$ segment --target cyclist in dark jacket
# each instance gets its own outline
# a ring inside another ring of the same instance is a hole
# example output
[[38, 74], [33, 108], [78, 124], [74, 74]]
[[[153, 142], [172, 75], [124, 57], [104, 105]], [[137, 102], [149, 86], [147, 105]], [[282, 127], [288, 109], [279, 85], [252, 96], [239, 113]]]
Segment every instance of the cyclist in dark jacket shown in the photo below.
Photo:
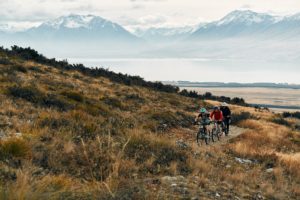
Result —
[[229, 132], [230, 122], [231, 116], [231, 112], [230, 107], [229, 109], [227, 102], [226, 104], [225, 102], [221, 104], [220, 110], [222, 111], [223, 115], [223, 120], [225, 127], [226, 130], [225, 133], [227, 136]]

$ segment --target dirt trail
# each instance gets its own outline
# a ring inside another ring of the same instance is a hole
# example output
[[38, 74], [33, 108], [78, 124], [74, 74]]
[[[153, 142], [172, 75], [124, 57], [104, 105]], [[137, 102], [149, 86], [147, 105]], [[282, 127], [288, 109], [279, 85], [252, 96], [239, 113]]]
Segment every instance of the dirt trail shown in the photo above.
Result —
[[[175, 134], [175, 138], [178, 138], [178, 140], [182, 140], [184, 142], [191, 144], [196, 144], [196, 134], [198, 130], [199, 126], [195, 126], [192, 128], [188, 128], [172, 130], [169, 134], [173, 139]], [[235, 126], [231, 126], [230, 128], [230, 132], [228, 136], [226, 136], [223, 134], [219, 141], [215, 142], [210, 142], [209, 145], [205, 145], [203, 140], [201, 145], [203, 149], [203, 147], [207, 147], [216, 146], [220, 145], [225, 144], [231, 139], [236, 137], [244, 133], [247, 129], [242, 128]]]
[[225, 136], [223, 135], [220, 141], [215, 143], [212, 144], [214, 145], [218, 145], [227, 143], [230, 139], [234, 138], [244, 133], [247, 129], [242, 128], [235, 126], [231, 126], [230, 128], [230, 132], [228, 136]]

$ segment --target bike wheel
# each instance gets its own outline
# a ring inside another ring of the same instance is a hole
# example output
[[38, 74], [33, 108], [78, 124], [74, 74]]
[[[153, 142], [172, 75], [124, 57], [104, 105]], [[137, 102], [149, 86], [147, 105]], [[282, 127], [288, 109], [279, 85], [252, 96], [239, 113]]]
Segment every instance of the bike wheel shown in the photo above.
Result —
[[211, 142], [212, 142], [211, 132], [209, 130], [208, 132], [208, 141]]
[[198, 132], [197, 133], [196, 141], [198, 145], [200, 145], [201, 135], [200, 131]]
[[208, 140], [210, 139], [206, 136], [204, 139], [207, 146], [209, 144]]
[[203, 140], [204, 140], [206, 145], [210, 144], [209, 143], [209, 133], [205, 128], [202, 133], [203, 135]]
[[219, 141], [221, 136], [221, 132], [222, 133], [220, 130], [216, 130], [215, 134], [216, 133], [217, 140]]
[[211, 133], [211, 138], [212, 142], [213, 142], [217, 141], [215, 139], [216, 129], [213, 129]]

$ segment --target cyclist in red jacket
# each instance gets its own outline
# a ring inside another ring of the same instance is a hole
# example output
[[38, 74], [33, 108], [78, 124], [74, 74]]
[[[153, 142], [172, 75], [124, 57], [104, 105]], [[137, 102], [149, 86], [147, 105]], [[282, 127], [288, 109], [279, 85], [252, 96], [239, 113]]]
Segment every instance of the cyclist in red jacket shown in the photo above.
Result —
[[214, 124], [218, 127], [215, 128], [217, 128], [223, 132], [224, 128], [223, 119], [223, 114], [219, 107], [218, 106], [214, 106], [214, 110], [211, 112], [210, 116], [211, 120], [217, 122]]
[[214, 110], [211, 112], [210, 117], [211, 119], [216, 121], [221, 122], [223, 121], [223, 114], [221, 110], [220, 110], [218, 106], [214, 106]]

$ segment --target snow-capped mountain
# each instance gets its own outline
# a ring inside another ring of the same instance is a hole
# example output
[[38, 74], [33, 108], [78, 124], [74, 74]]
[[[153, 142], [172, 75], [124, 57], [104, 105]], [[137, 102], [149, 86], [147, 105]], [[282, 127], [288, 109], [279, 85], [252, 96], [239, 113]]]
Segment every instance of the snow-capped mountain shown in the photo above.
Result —
[[280, 20], [280, 17], [276, 17], [266, 14], [262, 13], [258, 13], [248, 10], [243, 11], [239, 10], [237, 10], [230, 13], [220, 20], [214, 23], [218, 26], [222, 26], [230, 24], [242, 24], [248, 26], [250, 26], [254, 24], [270, 24], [274, 23], [278, 20]]
[[93, 28], [93, 24], [90, 22], [94, 21], [99, 22], [105, 26], [105, 23], [113, 24], [108, 21], [100, 17], [98, 17], [91, 15], [81, 16], [83, 15], [70, 15], [66, 17], [60, 17], [54, 20], [46, 22], [39, 27], [41, 27], [57, 29], [64, 28], [87, 28], [91, 29]]
[[98, 56], [109, 57], [192, 57], [230, 59], [242, 59], [246, 58], [259, 59], [264, 59], [268, 58], [281, 60], [300, 59], [300, 13], [289, 16], [281, 17], [263, 13], [258, 13], [247, 10], [238, 10], [230, 13], [219, 20], [199, 25], [195, 27], [191, 26], [186, 26], [170, 28], [166, 27], [143, 29], [139, 29], [132, 33], [128, 31], [120, 25], [100, 17], [92, 15], [72, 15], [60, 17], [56, 19], [45, 22], [38, 26], [34, 27], [22, 32], [14, 32], [6, 33], [1, 30], [6, 30], [7, 26], [0, 26], [0, 45], [9, 46], [13, 45], [30, 46], [49, 55], [64, 57], [94, 57]]
[[128, 31], [118, 24], [97, 16], [91, 15], [71, 15], [67, 16], [63, 16], [56, 19], [45, 22], [40, 25], [21, 32], [17, 32], [0, 37], [0, 42], [8, 46], [13, 45], [30, 46], [42, 52], [55, 56], [63, 57], [71, 55], [74, 56], [83, 56], [81, 57], [100, 55], [106, 56], [117, 55], [115, 56], [131, 55], [140, 50], [138, 49], [144, 41]]
[[176, 42], [176, 41], [187, 37], [195, 31], [200, 26], [186, 26], [182, 27], [173, 27], [169, 28], [165, 27], [153, 27], [146, 29], [139, 29], [135, 30], [134, 34], [148, 41], [155, 42]]
[[138, 38], [126, 30], [118, 24], [112, 22], [100, 17], [92, 15], [70, 15], [66, 16], [60, 17], [51, 21], [46, 22], [37, 27], [29, 29], [26, 33], [32, 36], [37, 37], [47, 37], [51, 39], [57, 39], [61, 38], [65, 40], [76, 38], [88, 40], [101, 40], [135, 40], [139, 40]]
[[275, 16], [263, 13], [258, 13], [248, 10], [237, 10], [230, 13], [220, 20], [209, 23], [201, 27], [197, 30], [191, 35], [190, 39], [212, 39], [237, 38], [241, 37], [264, 38], [276, 37], [282, 34], [286, 34], [300, 28], [300, 19], [299, 14], [287, 17]]

